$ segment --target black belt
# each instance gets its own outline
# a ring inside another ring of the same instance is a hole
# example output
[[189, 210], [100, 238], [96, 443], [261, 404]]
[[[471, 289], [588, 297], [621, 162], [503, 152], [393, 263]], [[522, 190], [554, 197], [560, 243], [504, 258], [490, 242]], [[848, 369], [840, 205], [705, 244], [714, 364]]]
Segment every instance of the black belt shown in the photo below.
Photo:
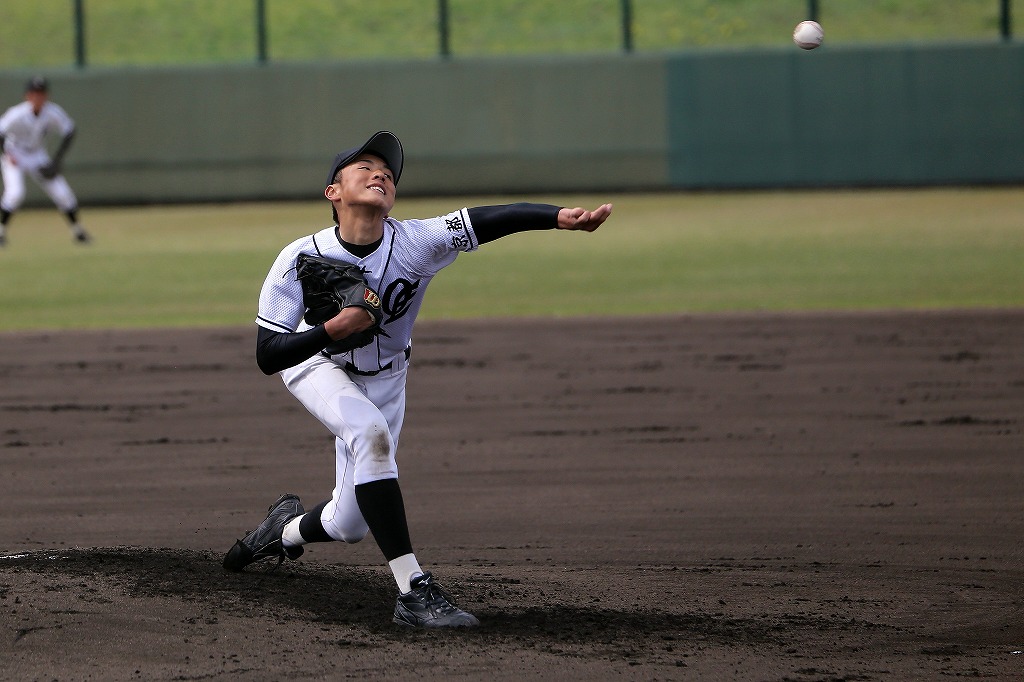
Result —
[[[394, 362], [390, 362], [386, 365], [376, 370], [364, 371], [357, 368], [350, 362], [346, 362], [344, 368], [347, 372], [361, 376], [375, 376], [392, 368]], [[407, 347], [404, 352], [405, 359], [408, 361], [411, 355], [411, 347]], [[322, 352], [327, 358], [331, 357]]]
[[344, 367], [347, 372], [362, 376], [374, 376], [380, 373], [391, 369], [393, 363], [389, 363], [377, 370], [365, 371], [360, 370], [351, 363], [347, 361]]

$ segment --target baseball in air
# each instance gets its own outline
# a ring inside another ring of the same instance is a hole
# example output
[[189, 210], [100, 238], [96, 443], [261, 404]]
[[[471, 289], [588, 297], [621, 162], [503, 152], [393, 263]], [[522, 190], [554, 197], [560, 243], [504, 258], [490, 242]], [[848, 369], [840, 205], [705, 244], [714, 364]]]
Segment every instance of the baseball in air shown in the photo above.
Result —
[[803, 21], [796, 25], [793, 32], [793, 40], [796, 45], [803, 49], [808, 50], [814, 49], [818, 47], [822, 44], [824, 36], [823, 30], [820, 24], [814, 21]]

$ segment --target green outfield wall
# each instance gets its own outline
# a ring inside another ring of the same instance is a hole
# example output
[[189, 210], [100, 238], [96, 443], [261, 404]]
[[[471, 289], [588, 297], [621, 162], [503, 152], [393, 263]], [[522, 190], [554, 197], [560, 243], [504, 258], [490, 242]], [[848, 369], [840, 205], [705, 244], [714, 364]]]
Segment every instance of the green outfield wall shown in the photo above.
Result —
[[1017, 183], [1024, 180], [1024, 48], [1019, 44], [993, 44], [983, 46], [897, 47], [760, 54], [742, 52], [707, 59], [670, 59], [666, 79], [670, 187], [721, 187], [834, 186]]
[[[405, 194], [442, 194], [891, 185], [1018, 183], [1024, 178], [1024, 47], [1014, 43], [821, 49], [811, 52], [789, 49], [577, 57], [374, 62], [296, 65], [251, 65], [155, 69], [90, 69], [49, 72], [53, 98], [76, 119], [80, 131], [65, 166], [68, 177], [84, 204], [319, 198], [332, 154], [383, 128], [394, 130], [406, 145], [407, 161], [401, 188]], [[0, 91], [11, 104], [19, 100], [28, 72], [0, 72]], [[46, 205], [45, 197], [33, 189], [32, 203]]]

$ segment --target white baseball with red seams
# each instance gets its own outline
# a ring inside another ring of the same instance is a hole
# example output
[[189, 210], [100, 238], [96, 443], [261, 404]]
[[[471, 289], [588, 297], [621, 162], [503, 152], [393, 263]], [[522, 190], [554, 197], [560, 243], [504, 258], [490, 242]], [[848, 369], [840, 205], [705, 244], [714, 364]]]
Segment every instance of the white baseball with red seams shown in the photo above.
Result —
[[793, 39], [794, 43], [803, 49], [808, 50], [814, 49], [818, 47], [822, 44], [824, 36], [824, 31], [820, 24], [815, 21], [807, 20], [797, 24], [793, 32]]

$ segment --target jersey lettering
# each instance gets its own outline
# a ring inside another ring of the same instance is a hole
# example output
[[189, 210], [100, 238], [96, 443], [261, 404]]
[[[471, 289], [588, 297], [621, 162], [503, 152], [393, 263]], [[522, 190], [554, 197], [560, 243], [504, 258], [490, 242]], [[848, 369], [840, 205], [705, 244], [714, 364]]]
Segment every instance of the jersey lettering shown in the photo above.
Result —
[[451, 233], [451, 247], [455, 250], [466, 250], [470, 247], [471, 242], [468, 236], [466, 226], [462, 218], [461, 213], [445, 218], [446, 229]]
[[465, 226], [460, 215], [456, 215], [450, 218], [445, 218], [446, 226], [449, 231], [454, 232], [465, 232]]
[[417, 293], [420, 283], [419, 278], [414, 282], [402, 278], [398, 278], [388, 285], [383, 294], [383, 307], [388, 316], [385, 324], [400, 318], [407, 313]]

